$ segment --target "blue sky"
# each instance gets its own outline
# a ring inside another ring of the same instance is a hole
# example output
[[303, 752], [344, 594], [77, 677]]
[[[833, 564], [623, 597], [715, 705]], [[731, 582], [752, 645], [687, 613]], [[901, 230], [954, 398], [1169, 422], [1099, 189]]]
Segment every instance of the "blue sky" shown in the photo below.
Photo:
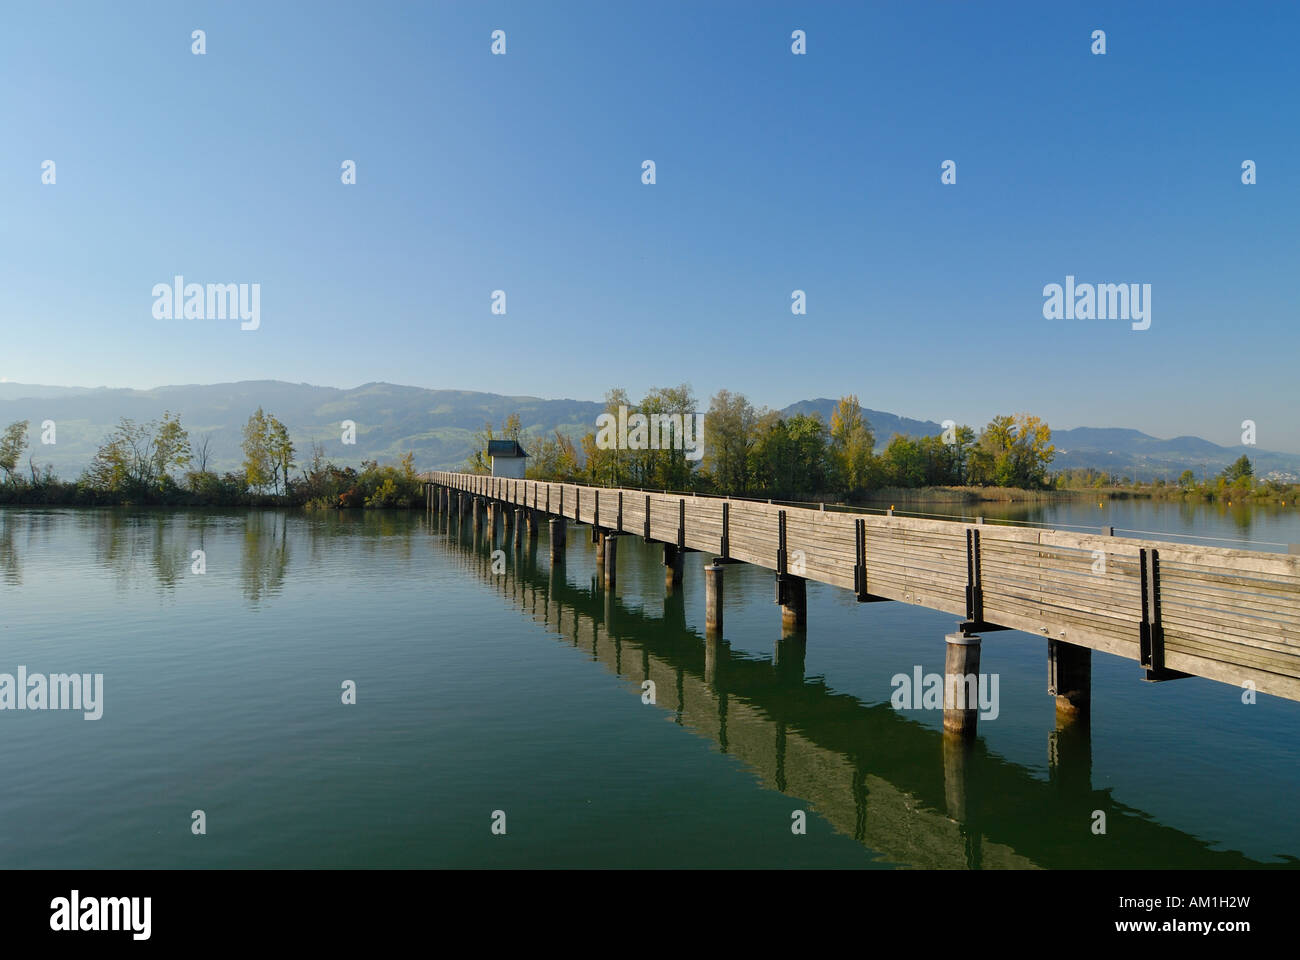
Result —
[[[1292, 49], [1300, 17], [1296, 4], [562, 3], [156, 3], [9, 4], [0, 15], [0, 281], [0, 377], [19, 382], [137, 387], [264, 378], [342, 386], [378, 381], [579, 399], [689, 381], [702, 401], [723, 386], [766, 406], [855, 392], [867, 406], [921, 418], [982, 424], [997, 412], [1034, 411], [1056, 426], [1117, 426], [1238, 443], [1242, 419], [1255, 419], [1261, 448], [1300, 451], [1296, 380], [1300, 59]], [[1151, 283], [1152, 328], [1137, 333], [1123, 320], [1044, 320], [1042, 287], [1070, 275], [1083, 281]], [[197, 283], [260, 282], [261, 329], [247, 332], [227, 320], [155, 320], [151, 288], [178, 274]], [[791, 316], [792, 290], [807, 291], [808, 316]], [[792, 29], [807, 31], [807, 55], [790, 53]], [[1107, 55], [1090, 54], [1092, 30], [1107, 31]], [[507, 55], [490, 54], [492, 30], [506, 31]], [[494, 289], [507, 291], [507, 315], [490, 314]], [[206, 55], [191, 54], [191, 30], [206, 30]], [[357, 185], [340, 183], [341, 162], [357, 162]], [[941, 162], [957, 162], [957, 184], [940, 184]], [[1241, 162], [1256, 161], [1258, 184], [1241, 184]], [[640, 183], [644, 159], [656, 161], [657, 184]], [[41, 163], [56, 161], [57, 184], [41, 184]]]

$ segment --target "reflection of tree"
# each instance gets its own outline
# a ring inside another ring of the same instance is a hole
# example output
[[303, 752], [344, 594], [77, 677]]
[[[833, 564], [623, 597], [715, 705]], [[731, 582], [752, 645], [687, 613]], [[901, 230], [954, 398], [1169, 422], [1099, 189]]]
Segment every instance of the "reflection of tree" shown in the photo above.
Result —
[[160, 513], [150, 519], [153, 532], [151, 562], [156, 578], [160, 585], [173, 590], [180, 575], [181, 566], [178, 562], [177, 552], [173, 543], [168, 543], [175, 538], [168, 535], [172, 533], [173, 522], [171, 518]]
[[312, 564], [317, 566], [344, 547], [356, 547], [368, 558], [395, 557], [407, 562], [412, 557], [414, 533], [421, 528], [419, 515], [409, 511], [365, 510], [330, 510], [305, 514], [305, 525]]
[[122, 588], [136, 585], [136, 576], [142, 567], [147, 567], [163, 592], [173, 592], [187, 570], [188, 553], [183, 536], [179, 536], [177, 517], [164, 511], [131, 511], [119, 509], [109, 509], [80, 515], [82, 529], [88, 526], [96, 559], [110, 570]]
[[245, 597], [255, 607], [263, 598], [277, 595], [283, 587], [289, 564], [289, 552], [287, 540], [288, 517], [283, 513], [275, 511], [251, 511], [245, 515], [243, 546], [241, 554], [241, 580]]
[[1253, 515], [1251, 506], [1247, 502], [1239, 500], [1232, 500], [1231, 504], [1222, 508], [1233, 525], [1243, 534], [1248, 534], [1252, 528]]
[[11, 515], [0, 511], [0, 573], [6, 583], [13, 585], [21, 585], [22, 581], [20, 560], [13, 544], [13, 529], [14, 525]]

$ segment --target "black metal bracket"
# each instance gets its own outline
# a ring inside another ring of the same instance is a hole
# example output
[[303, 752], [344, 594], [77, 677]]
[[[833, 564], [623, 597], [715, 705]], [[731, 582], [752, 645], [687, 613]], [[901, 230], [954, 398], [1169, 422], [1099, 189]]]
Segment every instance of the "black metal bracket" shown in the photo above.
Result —
[[867, 548], [866, 523], [865, 519], [856, 519], [855, 524], [855, 554], [854, 577], [856, 598], [858, 603], [875, 602], [887, 602], [889, 598], [871, 594], [868, 589], [867, 564]]
[[776, 571], [779, 577], [787, 573], [787, 542], [786, 511], [780, 510], [778, 514], [778, 548], [776, 564]]
[[973, 529], [967, 529], [966, 534], [967, 571], [966, 600], [966, 617], [968, 622], [983, 623], [983, 600], [980, 549], [980, 532]]
[[781, 605], [785, 605], [789, 599], [787, 588], [788, 584], [794, 580], [803, 579], [793, 575], [778, 573], [775, 578], [775, 602]]
[[679, 500], [679, 522], [677, 540], [677, 545], [679, 549], [686, 549], [685, 538], [685, 516], [686, 510], [685, 506], [686, 500], [683, 498]]
[[982, 621], [974, 621], [968, 620], [958, 622], [958, 629], [963, 635], [968, 636], [979, 633], [983, 633], [1010, 630], [1014, 628]]
[[643, 541], [647, 543], [652, 542], [651, 535], [651, 499], [649, 495], [645, 495], [645, 502], [644, 525]]
[[724, 500], [722, 504], [722, 532], [720, 544], [720, 551], [723, 558], [729, 557], [729, 502]]
[[1139, 550], [1141, 581], [1141, 605], [1142, 619], [1139, 632], [1139, 664], [1145, 672], [1145, 680], [1152, 682], [1159, 682], [1187, 677], [1188, 674], [1167, 669], [1164, 664], [1164, 635], [1161, 614], [1160, 566], [1158, 550], [1151, 548], [1143, 548]]

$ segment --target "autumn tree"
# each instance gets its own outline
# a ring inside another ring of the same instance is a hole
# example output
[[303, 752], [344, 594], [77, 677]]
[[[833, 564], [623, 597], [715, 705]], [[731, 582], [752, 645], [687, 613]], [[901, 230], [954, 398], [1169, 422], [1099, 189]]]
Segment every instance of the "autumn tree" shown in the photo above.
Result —
[[274, 462], [268, 440], [268, 421], [263, 410], [260, 406], [255, 413], [250, 416], [243, 429], [242, 449], [244, 456], [244, 476], [247, 484], [252, 490], [261, 491], [274, 482]]
[[0, 436], [0, 468], [5, 471], [7, 480], [12, 482], [23, 452], [27, 446], [27, 429], [30, 422], [25, 420], [9, 424]]
[[829, 429], [829, 453], [833, 470], [834, 481], [839, 488], [849, 493], [859, 492], [866, 488], [869, 482], [874, 444], [874, 437], [857, 396], [849, 395], [841, 398], [832, 414]]
[[746, 397], [723, 389], [713, 396], [705, 419], [704, 464], [718, 490], [725, 493], [742, 494], [750, 490], [751, 476], [750, 454], [756, 438], [755, 431], [759, 416]]
[[971, 482], [1026, 488], [1045, 486], [1047, 465], [1053, 460], [1055, 451], [1049, 426], [1038, 417], [1027, 414], [997, 416], [986, 426], [970, 456]]

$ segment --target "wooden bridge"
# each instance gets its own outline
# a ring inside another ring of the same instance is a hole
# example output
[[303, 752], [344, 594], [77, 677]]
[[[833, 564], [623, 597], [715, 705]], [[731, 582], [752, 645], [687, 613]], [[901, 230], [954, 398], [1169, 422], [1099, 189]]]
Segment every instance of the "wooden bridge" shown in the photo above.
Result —
[[[563, 561], [566, 519], [590, 525], [608, 585], [615, 583], [617, 535], [633, 535], [664, 544], [667, 589], [680, 582], [684, 551], [708, 552], [716, 559], [706, 567], [706, 630], [721, 633], [723, 572], [727, 563], [743, 562], [774, 570], [785, 626], [793, 633], [805, 629], [805, 583], [812, 580], [851, 590], [861, 602], [892, 601], [921, 605], [961, 617], [957, 632], [949, 635], [945, 673], [951, 678], [978, 674], [980, 633], [1013, 628], [1048, 639], [1049, 688], [1062, 712], [1087, 714], [1093, 649], [1134, 660], [1150, 681], [1194, 675], [1300, 701], [1300, 554], [1267, 553], [1113, 536], [1107, 528], [1092, 534], [969, 522], [872, 515], [736, 499], [650, 492], [444, 472], [427, 474], [428, 507], [496, 530], [512, 527], [517, 541], [536, 534], [540, 517], [550, 517], [551, 560]], [[956, 733], [973, 732], [977, 708], [951, 681], [945, 691], [945, 728]]]

